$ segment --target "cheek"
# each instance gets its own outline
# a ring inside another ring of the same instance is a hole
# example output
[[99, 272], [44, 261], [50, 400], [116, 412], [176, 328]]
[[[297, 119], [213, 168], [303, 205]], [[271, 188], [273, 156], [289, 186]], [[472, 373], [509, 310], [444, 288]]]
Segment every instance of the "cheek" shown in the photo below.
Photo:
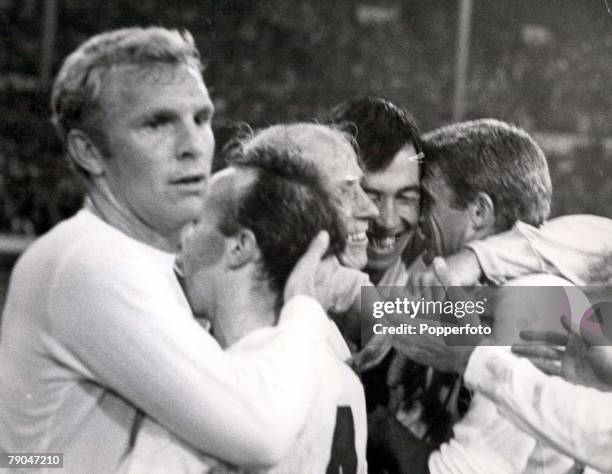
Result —
[[340, 220], [342, 225], [345, 227], [351, 222], [352, 213], [352, 209], [344, 204], [340, 199], [336, 199], [334, 204]]
[[417, 224], [419, 217], [419, 206], [404, 206], [399, 208], [398, 212], [400, 219], [413, 226]]
[[349, 246], [347, 246], [344, 251], [339, 257], [339, 259], [342, 265], [349, 268], [362, 269], [367, 263], [367, 252], [365, 248], [363, 249], [352, 248]]
[[217, 264], [222, 259], [225, 249], [225, 240], [219, 233], [215, 233], [210, 235], [205, 239], [202, 240], [199, 246], [202, 250], [198, 253], [197, 260], [197, 267], [208, 267]]

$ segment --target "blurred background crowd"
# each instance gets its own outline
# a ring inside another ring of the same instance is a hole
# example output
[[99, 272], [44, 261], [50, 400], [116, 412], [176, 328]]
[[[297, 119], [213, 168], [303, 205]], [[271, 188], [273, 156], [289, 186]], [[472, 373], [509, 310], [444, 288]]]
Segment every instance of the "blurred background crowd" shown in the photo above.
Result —
[[[371, 93], [389, 98], [414, 114], [423, 132], [452, 121], [459, 1], [439, 0], [178, 0], [171, 2], [156, 0], [44, 0], [0, 0], [0, 233], [38, 235], [77, 209], [83, 193], [77, 179], [70, 173], [49, 120], [49, 93], [51, 81], [63, 58], [87, 37], [104, 30], [131, 25], [159, 25], [191, 30], [207, 65], [204, 75], [216, 106], [215, 128], [219, 148], [234, 132], [240, 121], [255, 126], [319, 117], [338, 101]], [[553, 215], [587, 212], [612, 217], [612, 20], [604, 0], [474, 0], [472, 14], [464, 119], [494, 117], [517, 124], [534, 134], [547, 153], [554, 185]]]

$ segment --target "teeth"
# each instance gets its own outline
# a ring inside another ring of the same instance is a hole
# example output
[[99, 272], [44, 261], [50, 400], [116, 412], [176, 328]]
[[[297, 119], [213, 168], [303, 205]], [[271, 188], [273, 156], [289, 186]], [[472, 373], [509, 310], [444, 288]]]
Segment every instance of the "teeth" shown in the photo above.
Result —
[[377, 252], [384, 253], [388, 253], [393, 251], [398, 238], [395, 236], [372, 238], [370, 238], [370, 244]]
[[376, 246], [383, 247], [383, 248], [390, 247], [394, 246], [394, 245], [396, 241], [394, 238], [383, 238], [381, 239], [376, 239], [373, 241]]
[[367, 236], [365, 231], [361, 232], [359, 232], [348, 234], [347, 239], [348, 242], [357, 243], [362, 243], [367, 241]]

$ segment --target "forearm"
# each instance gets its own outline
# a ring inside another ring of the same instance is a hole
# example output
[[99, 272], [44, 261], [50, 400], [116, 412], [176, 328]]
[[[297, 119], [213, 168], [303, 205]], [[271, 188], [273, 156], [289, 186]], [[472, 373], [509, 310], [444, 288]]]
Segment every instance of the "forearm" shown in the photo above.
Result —
[[502, 284], [509, 279], [532, 273], [551, 273], [565, 278], [577, 285], [588, 285], [609, 284], [612, 280], [612, 220], [600, 217], [587, 215], [572, 215], [553, 219], [538, 228], [519, 222], [509, 231], [492, 236], [484, 240], [470, 243], [466, 246], [475, 252], [484, 275], [491, 281], [497, 284]]
[[188, 311], [165, 293], [157, 292], [154, 278], [139, 287], [127, 288], [133, 279], [122, 285], [71, 281], [65, 278], [52, 303], [56, 313], [50, 329], [55, 339], [62, 343], [57, 355], [88, 379], [116, 392], [197, 449], [235, 464], [244, 465], [264, 465], [274, 463], [282, 456], [307, 416], [306, 404], [316, 376], [316, 369], [312, 364], [318, 345], [324, 338], [322, 332], [328, 321], [321, 309], [313, 300], [290, 302], [289, 311], [295, 314], [281, 320], [276, 338], [270, 345], [246, 357], [225, 353], [209, 334], [201, 328]]
[[546, 440], [551, 446], [563, 453], [595, 468], [607, 472], [612, 471], [612, 459], [609, 454], [609, 448], [612, 444], [612, 394], [602, 392], [586, 387], [572, 384], [558, 377], [550, 377], [538, 370], [527, 360], [518, 358], [499, 347], [477, 347], [472, 355], [465, 374], [466, 383], [472, 388], [483, 394], [495, 403], [500, 411], [530, 435]]

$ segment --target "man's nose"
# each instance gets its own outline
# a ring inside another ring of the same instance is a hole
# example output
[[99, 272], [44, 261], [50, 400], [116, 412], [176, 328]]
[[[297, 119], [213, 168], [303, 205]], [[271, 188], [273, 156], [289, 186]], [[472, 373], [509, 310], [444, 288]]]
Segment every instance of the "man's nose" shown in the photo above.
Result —
[[[203, 157], [208, 149], [214, 149], [214, 137], [211, 130], [202, 127], [191, 121], [186, 121], [180, 125], [180, 129], [177, 135], [177, 154], [180, 159], [199, 159]], [[212, 141], [212, 144], [207, 142]]]
[[418, 218], [418, 225], [419, 229], [423, 229], [426, 222], [427, 216], [426, 210], [423, 208], [422, 208]]
[[374, 219], [378, 217], [379, 213], [378, 209], [371, 199], [370, 199], [360, 186], [357, 193], [356, 212], [355, 217], [363, 219]]
[[396, 203], [394, 198], [391, 197], [387, 197], [382, 199], [378, 208], [379, 212], [379, 216], [376, 220], [376, 223], [381, 227], [387, 229], [392, 229], [396, 228], [399, 222], [399, 216], [398, 216]]

